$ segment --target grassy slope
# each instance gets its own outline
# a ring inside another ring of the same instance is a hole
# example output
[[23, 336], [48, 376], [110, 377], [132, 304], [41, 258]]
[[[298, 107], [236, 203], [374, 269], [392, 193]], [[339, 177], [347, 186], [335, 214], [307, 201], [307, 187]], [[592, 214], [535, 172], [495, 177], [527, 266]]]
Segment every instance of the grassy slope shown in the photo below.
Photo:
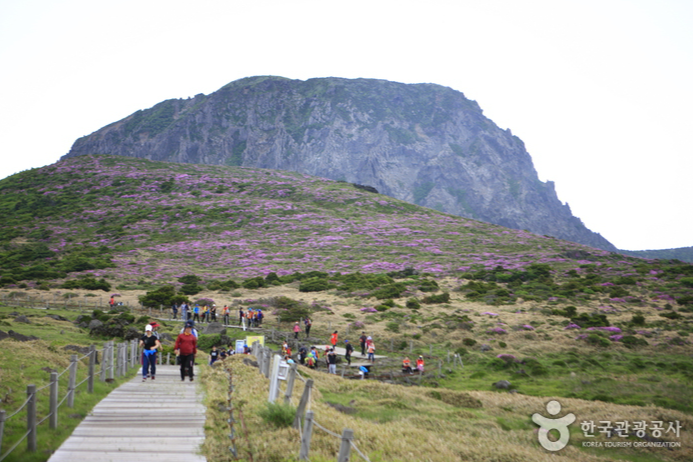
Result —
[[[611, 405], [596, 400], [591, 404], [572, 399], [605, 399], [639, 406], [626, 415], [647, 419], [651, 412], [669, 416], [679, 410], [691, 414], [690, 309], [674, 301], [692, 293], [683, 281], [690, 276], [690, 265], [625, 257], [562, 241], [455, 217], [355, 189], [351, 185], [287, 172], [147, 162], [143, 160], [104, 156], [82, 157], [16, 175], [0, 182], [0, 213], [7, 217], [0, 230], [4, 255], [45, 242], [51, 252], [49, 258], [21, 259], [23, 266], [3, 271], [5, 275], [19, 275], [29, 266], [43, 264], [58, 272], [85, 264], [100, 266], [99, 257], [111, 256], [114, 266], [69, 273], [69, 280], [81, 274], [107, 278], [131, 304], [145, 290], [193, 273], [208, 281], [298, 271], [384, 272], [413, 267], [437, 280], [441, 289], [451, 294], [451, 302], [407, 309], [404, 298], [395, 299], [396, 306], [378, 314], [361, 311], [379, 304], [367, 291], [344, 292], [334, 289], [313, 293], [298, 292], [298, 283], [257, 290], [240, 289], [233, 293], [206, 290], [199, 294], [226, 304], [234, 299], [268, 299], [282, 295], [330, 308], [314, 312], [315, 332], [326, 339], [328, 327], [344, 331], [358, 321], [377, 339], [379, 349], [400, 360], [411, 342], [415, 354], [425, 354], [430, 370], [451, 351], [461, 351], [466, 368], [423, 380], [425, 385], [488, 392], [493, 381], [508, 378], [523, 396], [560, 396], [583, 409], [609, 411]], [[580, 338], [580, 332], [565, 328], [571, 320], [559, 313], [569, 305], [577, 306], [577, 314], [604, 314], [611, 325], [648, 343], [631, 350], [601, 332], [604, 346], [597, 347]], [[65, 291], [56, 289], [62, 278], [25, 279], [26, 291], [6, 283], [3, 294], [41, 294], [60, 298]], [[540, 281], [501, 282], [517, 273], [524, 273], [536, 263], [549, 265], [551, 276]], [[528, 442], [527, 413], [503, 424], [520, 432]], [[408, 287], [407, 297], [424, 298], [418, 284], [424, 275], [402, 280]], [[488, 293], [470, 297], [469, 282], [497, 283]], [[512, 354], [519, 360], [535, 359], [541, 366], [501, 362], [495, 355]], [[378, 419], [377, 415], [400, 417], [384, 406], [363, 418]], [[635, 314], [643, 315], [643, 325], [631, 323]], [[494, 350], [482, 354], [479, 345], [488, 343]], [[334, 401], [341, 392], [325, 390]], [[400, 455], [386, 456], [384, 460], [407, 459]], [[675, 312], [678, 320], [660, 317]], [[496, 326], [507, 333], [491, 334]], [[465, 338], [478, 343], [468, 347]], [[89, 291], [73, 290], [83, 296]]]

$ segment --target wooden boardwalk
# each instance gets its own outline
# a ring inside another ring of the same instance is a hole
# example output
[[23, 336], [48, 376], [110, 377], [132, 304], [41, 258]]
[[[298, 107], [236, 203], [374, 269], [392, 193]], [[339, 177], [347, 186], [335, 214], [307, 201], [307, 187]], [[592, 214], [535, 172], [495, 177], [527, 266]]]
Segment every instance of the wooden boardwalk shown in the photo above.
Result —
[[179, 366], [164, 366], [158, 365], [156, 379], [142, 382], [141, 374], [116, 389], [94, 407], [92, 411], [79, 425], [72, 434], [50, 458], [48, 462], [74, 462], [78, 461], [101, 462], [131, 462], [136, 459], [151, 462], [206, 462], [206, 458], [199, 454], [199, 448], [204, 439], [205, 408], [196, 382], [181, 381]]

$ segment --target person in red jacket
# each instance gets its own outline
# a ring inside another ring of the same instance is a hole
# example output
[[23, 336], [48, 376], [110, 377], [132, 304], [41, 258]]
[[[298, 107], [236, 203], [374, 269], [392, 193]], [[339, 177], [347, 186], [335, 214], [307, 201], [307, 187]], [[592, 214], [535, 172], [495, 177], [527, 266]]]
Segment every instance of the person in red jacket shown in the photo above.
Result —
[[187, 321], [183, 333], [179, 334], [176, 340], [174, 347], [175, 353], [179, 358], [181, 369], [181, 380], [184, 381], [186, 375], [188, 375], [191, 382], [194, 380], [194, 374], [193, 369], [196, 352], [197, 338], [193, 335], [192, 330], [193, 325], [191, 321]]
[[334, 331], [330, 338], [330, 343], [332, 344], [332, 348], [335, 348], [338, 341], [338, 331]]

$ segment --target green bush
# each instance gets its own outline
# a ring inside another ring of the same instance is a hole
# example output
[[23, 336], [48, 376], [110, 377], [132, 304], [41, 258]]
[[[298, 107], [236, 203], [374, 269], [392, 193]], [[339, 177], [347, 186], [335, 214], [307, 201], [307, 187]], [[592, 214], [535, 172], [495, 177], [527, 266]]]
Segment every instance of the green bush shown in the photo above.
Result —
[[631, 324], [639, 326], [644, 326], [646, 323], [645, 317], [641, 314], [634, 314], [631, 320]]
[[470, 347], [476, 345], [477, 343], [477, 341], [471, 338], [464, 338], [463, 340], [463, 344]]
[[196, 284], [201, 281], [201, 278], [195, 275], [187, 275], [182, 277], [178, 278], [178, 282], [180, 282], [184, 284]]
[[197, 347], [204, 351], [210, 351], [213, 346], [221, 346], [221, 334], [200, 334], [197, 341]]
[[296, 414], [296, 409], [290, 405], [277, 402], [273, 403], [266, 402], [264, 409], [261, 409], [258, 414], [267, 423], [280, 428], [287, 428], [292, 425]]
[[378, 305], [374, 308], [379, 312], [383, 312], [389, 310], [390, 307], [386, 305], [380, 304], [382, 305]]
[[394, 283], [379, 288], [371, 292], [371, 296], [381, 300], [384, 299], [388, 299], [399, 298], [401, 295], [401, 293], [407, 290], [406, 285], [402, 283]]
[[312, 278], [301, 281], [299, 287], [299, 291], [304, 292], [314, 292], [327, 290], [331, 287], [329, 283], [326, 279], [318, 278]]
[[421, 306], [417, 298], [411, 298], [407, 300], [406, 305], [407, 308], [415, 310], [418, 310], [420, 307]]
[[395, 321], [391, 321], [386, 324], [386, 330], [391, 332], [398, 333], [399, 333], [400, 328], [400, 324], [399, 323]]
[[420, 282], [420, 286], [417, 288], [421, 291], [426, 292], [434, 292], [439, 290], [439, 286], [435, 280], [424, 279], [424, 280]]
[[424, 297], [422, 300], [422, 303], [429, 304], [443, 303], [447, 303], [450, 301], [450, 297], [449, 293], [445, 292], [441, 294], [436, 294]]
[[195, 283], [191, 283], [193, 284], [185, 284], [180, 288], [180, 292], [185, 295], [195, 295], [199, 293], [203, 290], [203, 287]]
[[595, 346], [604, 347], [608, 347], [612, 344], [610, 340], [599, 335], [594, 333], [590, 333], [586, 339], [587, 342]]
[[629, 348], [635, 348], [641, 346], [647, 346], [648, 342], [644, 339], [636, 337], [632, 335], [626, 335], [620, 340], [623, 345]]
[[267, 283], [266, 283], [264, 278], [259, 276], [257, 277], [247, 279], [242, 282], [242, 287], [248, 289], [256, 289], [261, 288], [268, 287]]

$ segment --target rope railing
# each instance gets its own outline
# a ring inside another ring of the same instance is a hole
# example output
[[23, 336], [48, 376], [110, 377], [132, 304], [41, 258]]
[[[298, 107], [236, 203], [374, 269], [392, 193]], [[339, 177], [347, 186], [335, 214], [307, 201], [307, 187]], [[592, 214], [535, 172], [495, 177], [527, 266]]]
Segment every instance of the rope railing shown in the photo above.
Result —
[[[100, 364], [99, 380], [103, 382], [107, 380], [106, 371], [110, 371], [111, 379], [115, 370], [119, 371], [118, 376], [126, 374], [128, 370], [136, 366], [133, 354], [129, 360], [127, 354], [127, 341], [117, 345], [120, 355], [112, 356], [116, 345], [108, 341], [101, 350], [92, 345], [88, 354], [80, 356], [72, 355], [70, 359], [70, 365], [61, 372], [51, 372], [50, 382], [38, 388], [33, 385], [27, 385], [27, 398], [18, 409], [7, 417], [4, 410], [0, 410], [0, 453], [1, 455], [5, 423], [27, 408], [27, 432], [6, 452], [0, 458], [0, 462], [16, 449], [20, 443], [29, 437], [27, 441], [27, 451], [32, 452], [36, 451], [36, 428], [49, 419], [51, 429], [56, 429], [58, 425], [58, 410], [67, 400], [67, 406], [73, 408], [76, 390], [86, 382], [88, 393], [93, 393], [93, 382], [96, 375], [95, 364], [98, 352], [103, 352], [103, 359]], [[37, 422], [36, 413], [36, 401], [38, 393], [49, 387], [49, 412]], [[65, 395], [58, 402], [59, 378], [69, 371], [69, 379]], [[84, 379], [76, 383], [79, 365], [86, 367], [87, 371]], [[89, 357], [89, 364], [85, 365], [80, 362]], [[132, 341], [130, 346], [132, 351], [136, 341]]]

